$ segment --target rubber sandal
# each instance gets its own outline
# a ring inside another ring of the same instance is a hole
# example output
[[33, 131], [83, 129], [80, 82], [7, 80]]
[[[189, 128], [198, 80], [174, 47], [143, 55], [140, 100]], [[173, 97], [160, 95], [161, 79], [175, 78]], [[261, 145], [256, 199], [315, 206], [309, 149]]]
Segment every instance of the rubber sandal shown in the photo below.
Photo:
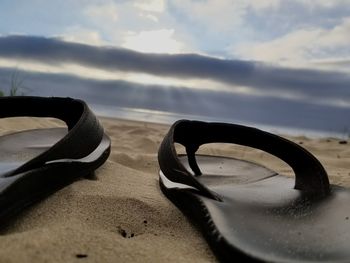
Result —
[[[160, 146], [158, 156], [160, 168], [160, 185], [162, 192], [198, 226], [219, 260], [225, 262], [237, 260], [246, 260], [260, 262], [350, 262], [350, 193], [349, 189], [329, 184], [327, 173], [318, 160], [306, 150], [294, 143], [278, 136], [254, 128], [231, 124], [202, 122], [182, 120], [173, 124]], [[213, 142], [238, 144], [256, 148], [277, 156], [291, 166], [295, 174], [295, 179], [282, 176], [267, 168], [254, 163], [227, 157], [195, 155], [200, 145]], [[186, 148], [186, 155], [177, 155], [174, 143], [179, 143]]]
[[39, 129], [27, 130], [5, 135], [0, 137], [0, 221], [3, 222], [19, 212], [29, 205], [67, 185], [80, 177], [88, 175], [104, 163], [110, 154], [110, 140], [94, 115], [83, 101], [69, 98], [16, 97], [1, 97], [0, 102], [0, 118], [21, 116], [42, 117], [51, 117], [63, 120], [68, 125], [68, 131], [64, 128]]

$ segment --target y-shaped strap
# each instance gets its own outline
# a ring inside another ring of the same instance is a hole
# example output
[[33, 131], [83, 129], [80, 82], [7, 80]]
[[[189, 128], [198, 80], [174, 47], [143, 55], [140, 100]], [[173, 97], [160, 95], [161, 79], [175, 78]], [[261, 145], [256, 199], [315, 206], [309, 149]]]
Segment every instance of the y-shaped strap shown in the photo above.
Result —
[[[165, 137], [159, 149], [158, 158], [160, 167], [165, 176], [171, 181], [188, 185], [194, 187], [204, 195], [216, 199], [221, 199], [215, 194], [197, 180], [195, 176], [200, 176], [201, 172], [197, 164], [195, 157], [195, 153], [200, 145], [207, 143], [230, 143], [253, 147], [267, 152], [281, 159], [291, 166], [295, 174], [295, 188], [310, 193], [322, 196], [327, 195], [330, 191], [327, 173], [319, 161], [310, 153], [298, 145], [290, 141], [278, 136], [258, 129], [240, 125], [220, 123], [209, 123], [197, 121], [181, 120], [173, 124], [168, 133]], [[177, 156], [174, 143], [181, 143], [186, 149], [190, 167], [194, 171], [195, 177], [182, 165]]]
[[102, 140], [104, 132], [102, 127], [95, 116], [83, 101], [69, 98], [60, 98], [26, 97], [0, 97], [0, 118], [21, 116], [32, 117], [51, 117], [63, 120], [68, 125], [68, 134], [49, 149], [24, 164], [15, 170], [5, 176], [9, 176], [29, 170], [40, 166], [49, 161], [61, 159], [78, 159], [86, 156], [96, 149]]

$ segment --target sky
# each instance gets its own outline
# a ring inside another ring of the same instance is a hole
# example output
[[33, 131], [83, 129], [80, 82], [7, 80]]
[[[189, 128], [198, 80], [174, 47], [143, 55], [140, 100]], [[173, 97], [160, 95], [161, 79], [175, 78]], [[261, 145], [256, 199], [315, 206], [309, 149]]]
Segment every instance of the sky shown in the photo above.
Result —
[[[104, 0], [49, 0], [0, 0], [0, 87], [7, 88], [15, 72], [23, 82], [24, 93], [30, 95], [48, 95], [77, 96], [92, 102], [122, 107], [139, 108], [216, 117], [224, 116], [234, 121], [262, 123], [323, 130], [346, 131], [350, 125], [350, 0], [237, 0], [233, 1], [225, 0]], [[98, 90], [104, 90], [105, 94], [101, 94]]]

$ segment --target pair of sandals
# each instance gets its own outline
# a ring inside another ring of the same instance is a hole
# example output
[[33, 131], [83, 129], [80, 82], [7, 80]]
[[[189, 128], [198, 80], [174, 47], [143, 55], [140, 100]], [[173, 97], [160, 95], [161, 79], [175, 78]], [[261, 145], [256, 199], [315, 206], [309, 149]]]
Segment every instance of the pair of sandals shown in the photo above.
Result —
[[[330, 185], [326, 171], [318, 160], [310, 153], [298, 145], [281, 137], [257, 129], [239, 125], [182, 120], [173, 124], [160, 146], [158, 156], [160, 168], [160, 187], [164, 194], [190, 218], [201, 230], [218, 259], [224, 262], [244, 260], [260, 262], [350, 262], [350, 190], [338, 186]], [[83, 101], [67, 98], [13, 97], [0, 99], [0, 118], [20, 116], [51, 117], [61, 119], [67, 124], [68, 130], [62, 128], [29, 130], [0, 136], [0, 220], [6, 220], [27, 206], [69, 184], [78, 178], [90, 174], [106, 161], [110, 152], [110, 140], [94, 115]], [[265, 151], [278, 157], [290, 165], [295, 174], [295, 181], [258, 164], [232, 158], [194, 154], [200, 146], [208, 143], [228, 143], [249, 146]], [[176, 154], [175, 143], [182, 144], [186, 149], [186, 155]]]

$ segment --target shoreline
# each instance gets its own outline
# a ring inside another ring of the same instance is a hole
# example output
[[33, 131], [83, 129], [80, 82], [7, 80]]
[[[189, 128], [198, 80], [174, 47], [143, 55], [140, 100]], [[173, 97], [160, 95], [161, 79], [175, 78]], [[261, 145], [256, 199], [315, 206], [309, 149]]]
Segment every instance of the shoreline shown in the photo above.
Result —
[[304, 136], [312, 138], [338, 138], [344, 140], [350, 138], [350, 133], [344, 129], [344, 132], [329, 131], [322, 130], [303, 128], [298, 128], [292, 127], [258, 123], [254, 123], [247, 121], [237, 120], [235, 121], [230, 119], [217, 117], [218, 118], [187, 114], [183, 114], [171, 112], [151, 110], [147, 109], [126, 108], [118, 107], [110, 107], [103, 105], [90, 104], [90, 106], [99, 117], [104, 118], [110, 118], [120, 120], [125, 120], [147, 122], [157, 124], [161, 124], [170, 125], [180, 119], [189, 119], [210, 122], [222, 122], [239, 124], [241, 125], [255, 127], [276, 134], [283, 134], [288, 136], [297, 137]]

